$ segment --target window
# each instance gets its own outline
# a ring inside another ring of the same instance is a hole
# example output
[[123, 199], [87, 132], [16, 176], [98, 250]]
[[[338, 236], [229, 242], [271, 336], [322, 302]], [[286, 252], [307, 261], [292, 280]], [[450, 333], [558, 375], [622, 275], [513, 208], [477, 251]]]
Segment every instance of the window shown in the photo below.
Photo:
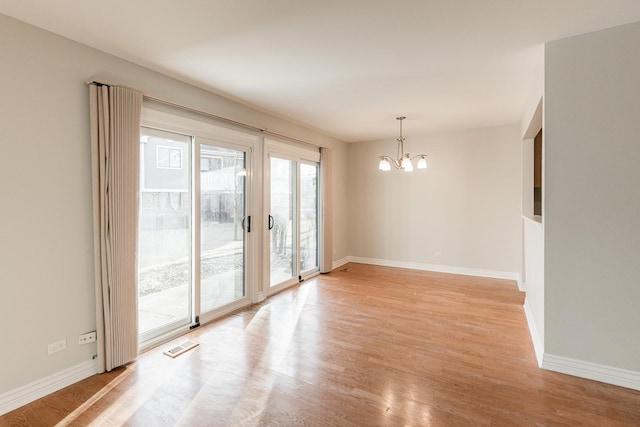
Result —
[[264, 264], [267, 269], [270, 283], [270, 293], [275, 293], [301, 280], [318, 273], [319, 269], [319, 214], [320, 210], [319, 195], [319, 151], [290, 145], [268, 139], [266, 146], [267, 154], [265, 161], [266, 175], [270, 177], [269, 182], [265, 182], [265, 205], [270, 235], [264, 253], [266, 258]]
[[145, 349], [171, 336], [186, 332], [191, 325], [206, 322], [250, 303], [250, 276], [255, 274], [251, 269], [251, 245], [255, 245], [251, 225], [251, 176], [247, 176], [247, 169], [251, 170], [251, 155], [259, 137], [244, 132], [165, 115], [144, 108], [140, 141], [140, 193], [138, 261], [138, 326], [141, 348]]
[[157, 167], [164, 169], [183, 169], [182, 154], [182, 148], [171, 147], [165, 146], [157, 146]]
[[257, 302], [285, 287], [319, 273], [319, 257], [321, 242], [320, 152], [317, 147], [264, 139], [260, 133], [207, 119], [164, 112], [150, 107], [142, 107], [140, 201], [138, 298], [140, 342], [142, 350], [185, 331], [195, 323], [205, 323], [253, 302]]
[[206, 172], [213, 171], [221, 169], [222, 165], [222, 157], [206, 157], [204, 153], [202, 155], [200, 168], [201, 172]]

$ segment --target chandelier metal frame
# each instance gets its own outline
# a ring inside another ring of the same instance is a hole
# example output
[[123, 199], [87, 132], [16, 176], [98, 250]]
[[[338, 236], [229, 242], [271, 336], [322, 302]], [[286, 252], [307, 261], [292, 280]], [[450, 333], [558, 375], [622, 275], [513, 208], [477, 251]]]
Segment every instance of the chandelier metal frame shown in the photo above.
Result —
[[404, 153], [404, 143], [405, 139], [402, 133], [402, 121], [407, 118], [404, 116], [400, 116], [395, 119], [400, 120], [400, 136], [396, 139], [398, 143], [398, 155], [397, 160], [385, 155], [379, 156], [379, 169], [382, 171], [389, 171], [392, 165], [397, 169], [402, 169], [406, 172], [410, 172], [413, 171], [413, 160], [417, 158], [418, 159], [417, 166], [418, 169], [426, 169], [427, 167], [426, 154], [419, 154], [412, 157], [409, 153]]

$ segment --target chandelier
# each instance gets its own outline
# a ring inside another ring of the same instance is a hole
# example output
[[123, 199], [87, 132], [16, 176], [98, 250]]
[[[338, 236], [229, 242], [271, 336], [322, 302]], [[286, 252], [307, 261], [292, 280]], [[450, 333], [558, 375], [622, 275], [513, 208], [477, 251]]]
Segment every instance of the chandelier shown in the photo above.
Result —
[[400, 121], [400, 136], [396, 139], [398, 142], [398, 155], [397, 160], [385, 155], [379, 157], [380, 160], [379, 165], [379, 170], [383, 171], [387, 171], [391, 170], [391, 165], [395, 166], [396, 169], [402, 169], [406, 172], [410, 172], [413, 171], [413, 165], [412, 160], [417, 158], [417, 169], [427, 169], [427, 163], [426, 159], [427, 155], [423, 154], [418, 154], [412, 158], [409, 153], [404, 153], [404, 143], [405, 139], [402, 134], [402, 121], [407, 117], [401, 116], [396, 118], [396, 119]]

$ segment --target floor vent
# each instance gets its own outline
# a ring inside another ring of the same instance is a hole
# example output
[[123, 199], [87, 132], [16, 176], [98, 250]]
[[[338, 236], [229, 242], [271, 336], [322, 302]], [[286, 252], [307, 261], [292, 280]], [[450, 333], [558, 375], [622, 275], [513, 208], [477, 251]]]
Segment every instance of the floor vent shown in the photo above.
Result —
[[187, 341], [177, 346], [163, 352], [164, 354], [173, 358], [177, 357], [177, 356], [186, 352], [198, 346], [200, 344], [194, 341]]

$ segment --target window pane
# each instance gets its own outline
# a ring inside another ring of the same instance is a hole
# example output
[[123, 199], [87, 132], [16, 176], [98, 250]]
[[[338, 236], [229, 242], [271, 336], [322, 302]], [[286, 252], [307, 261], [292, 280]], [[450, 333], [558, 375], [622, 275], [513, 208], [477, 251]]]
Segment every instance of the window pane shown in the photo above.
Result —
[[170, 167], [173, 168], [181, 168], [182, 166], [182, 150], [178, 149], [170, 149]]
[[139, 327], [140, 334], [177, 322], [189, 323], [190, 319], [190, 293], [191, 203], [189, 165], [180, 169], [172, 169], [172, 153], [189, 153], [190, 145], [182, 135], [174, 135], [165, 131], [161, 136], [142, 127], [141, 144], [141, 184], [139, 224], [138, 279]]
[[301, 272], [303, 272], [318, 268], [318, 169], [317, 165], [312, 165], [301, 163], [300, 168], [300, 253]]
[[294, 175], [296, 162], [271, 157], [271, 213], [272, 219], [270, 225], [272, 226], [270, 234], [271, 249], [270, 264], [270, 285], [274, 286], [293, 277], [297, 272], [296, 250], [294, 250], [295, 235], [294, 230]]
[[161, 168], [167, 168], [170, 166], [169, 153], [169, 148], [167, 147], [157, 147], [157, 166]]
[[245, 169], [246, 163], [245, 152], [206, 145], [201, 145], [201, 165], [205, 163], [212, 167], [201, 168], [200, 193], [201, 205], [201, 310], [204, 312], [234, 301], [246, 295], [244, 270], [245, 258], [245, 233], [243, 228], [245, 217]]

